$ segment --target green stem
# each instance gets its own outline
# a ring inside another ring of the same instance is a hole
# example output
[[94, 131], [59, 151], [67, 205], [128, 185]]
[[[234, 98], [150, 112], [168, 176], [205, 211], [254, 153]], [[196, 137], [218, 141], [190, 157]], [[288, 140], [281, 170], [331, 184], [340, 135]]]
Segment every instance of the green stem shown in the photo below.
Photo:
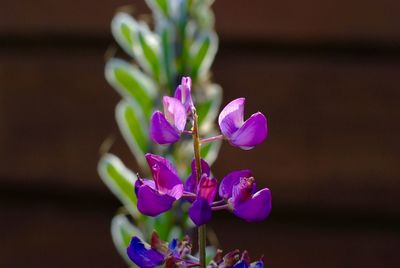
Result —
[[[196, 173], [197, 183], [199, 183], [201, 176], [201, 164], [200, 147], [201, 145], [199, 136], [198, 125], [198, 117], [196, 112], [194, 109], [193, 114], [193, 127], [192, 134], [193, 138], [194, 154], [195, 159]], [[205, 224], [198, 227], [198, 234], [199, 250], [200, 264], [200, 268], [205, 268], [206, 266], [206, 255], [205, 251], [206, 245], [206, 226]]]

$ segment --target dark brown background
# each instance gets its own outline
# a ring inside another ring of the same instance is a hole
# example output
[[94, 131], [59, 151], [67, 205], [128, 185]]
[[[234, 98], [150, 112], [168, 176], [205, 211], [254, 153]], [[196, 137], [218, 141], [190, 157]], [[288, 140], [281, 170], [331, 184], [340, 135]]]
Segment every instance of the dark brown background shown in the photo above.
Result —
[[[397, 267], [400, 244], [400, 182], [400, 141], [399, 80], [400, 76], [400, 2], [395, 0], [277, 1], [230, 1], [218, 0], [214, 4], [221, 44], [214, 66], [214, 79], [224, 87], [225, 101], [245, 95], [248, 100], [247, 113], [263, 110], [269, 119], [270, 137], [265, 144], [251, 151], [244, 152], [225, 144], [213, 171], [219, 178], [231, 169], [253, 168], [260, 185], [272, 188], [274, 200], [274, 210], [269, 220], [263, 223], [249, 225], [227, 213], [220, 214], [211, 224], [218, 233], [225, 249], [241, 248], [250, 250], [253, 258], [265, 253], [266, 267]], [[99, 146], [108, 137], [116, 138], [112, 151], [120, 155], [131, 168], [134, 164], [114, 121], [114, 109], [119, 97], [103, 79], [104, 53], [113, 43], [108, 25], [116, 8], [128, 4], [135, 5], [137, 14], [149, 12], [142, 1], [104, 0], [94, 1], [0, 0], [0, 267], [126, 267], [112, 246], [109, 230], [109, 222], [119, 204], [96, 175]]]

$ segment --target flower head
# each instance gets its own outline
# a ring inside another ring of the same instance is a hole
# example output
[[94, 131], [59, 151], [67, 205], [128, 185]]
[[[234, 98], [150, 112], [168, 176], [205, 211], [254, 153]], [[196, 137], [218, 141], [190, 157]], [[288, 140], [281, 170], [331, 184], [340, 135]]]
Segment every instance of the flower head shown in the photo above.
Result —
[[142, 268], [151, 268], [159, 266], [165, 263], [167, 268], [172, 267], [181, 267], [198, 266], [198, 262], [197, 259], [190, 255], [191, 251], [191, 245], [190, 240], [187, 236], [181, 241], [173, 240], [169, 243], [161, 240], [156, 232], [153, 232], [151, 239], [151, 246], [143, 242], [137, 237], [132, 237], [130, 244], [127, 249], [127, 255], [136, 265]]
[[145, 156], [152, 174], [153, 180], [143, 179], [137, 179], [135, 186], [135, 191], [138, 199], [137, 206], [139, 211], [144, 214], [150, 216], [156, 216], [170, 209], [175, 201], [182, 197], [183, 191], [183, 185], [174, 166], [166, 159], [160, 156], [152, 154], [146, 154]]
[[268, 217], [271, 210], [271, 194], [269, 189], [265, 188], [257, 192], [256, 191], [256, 186], [255, 179], [253, 178], [250, 170], [233, 171], [222, 179], [219, 189], [219, 196], [227, 200], [230, 208], [233, 212], [237, 216], [248, 221], [261, 221]]
[[201, 159], [201, 180], [197, 183], [196, 169], [195, 160], [192, 161], [192, 171], [185, 184], [185, 191], [192, 193], [197, 196], [188, 199], [193, 203], [189, 210], [189, 215], [193, 222], [197, 225], [202, 225], [206, 223], [211, 220], [212, 212], [211, 205], [215, 198], [217, 192], [218, 184], [216, 179], [210, 177], [210, 168], [208, 164], [205, 160]]
[[188, 114], [189, 116], [194, 106], [191, 95], [191, 85], [192, 83], [190, 77], [183, 77], [181, 83], [176, 89], [174, 97], [164, 96], [163, 99], [163, 113], [160, 111], [155, 111], [152, 116], [150, 122], [150, 136], [155, 143], [162, 144], [169, 144], [177, 142], [185, 128]]
[[163, 99], [163, 103], [164, 113], [157, 111], [154, 112], [150, 120], [150, 136], [155, 143], [162, 144], [168, 144], [173, 143], [179, 140], [180, 136], [184, 130], [186, 124], [187, 116], [185, 108], [181, 102], [175, 98], [164, 96]]
[[261, 143], [266, 139], [267, 135], [267, 121], [265, 117], [262, 113], [258, 112], [250, 116], [251, 117], [244, 122], [244, 110], [245, 98], [239, 98], [230, 102], [220, 113], [218, 121], [222, 134], [229, 140], [232, 145], [239, 147], [246, 150], [250, 149], [257, 145]]

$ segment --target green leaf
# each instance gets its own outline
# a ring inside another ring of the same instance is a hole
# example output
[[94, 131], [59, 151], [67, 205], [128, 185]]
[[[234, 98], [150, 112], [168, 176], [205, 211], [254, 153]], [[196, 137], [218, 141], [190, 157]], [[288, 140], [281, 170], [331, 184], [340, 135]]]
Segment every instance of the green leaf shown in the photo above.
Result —
[[137, 178], [135, 174], [125, 166], [119, 158], [112, 154], [105, 154], [100, 160], [98, 164], [98, 172], [100, 176], [103, 181], [113, 193], [122, 203], [131, 214], [133, 217], [137, 218], [139, 215], [136, 205], [137, 201], [136, 197], [134, 194], [134, 185]]
[[196, 108], [199, 119], [200, 133], [207, 133], [213, 128], [214, 122], [216, 118], [219, 113], [220, 106], [222, 101], [222, 89], [219, 85], [215, 84], [210, 84], [204, 87], [204, 95], [199, 97], [198, 102]]
[[152, 74], [158, 81], [160, 78], [160, 62], [159, 58], [160, 50], [160, 44], [159, 37], [151, 31], [145, 23], [136, 21], [133, 17], [125, 13], [117, 13], [113, 19], [111, 28], [114, 38], [123, 49], [127, 53], [134, 58], [143, 69], [149, 74]]
[[132, 262], [127, 255], [126, 252], [127, 247], [128, 247], [132, 237], [135, 236], [139, 237], [143, 241], [145, 241], [143, 233], [141, 232], [139, 228], [135, 226], [129, 221], [125, 215], [117, 215], [112, 219], [111, 226], [111, 232], [113, 241], [115, 246], [120, 254], [127, 262], [127, 263], [133, 267], [137, 267], [131, 264]]
[[152, 9], [154, 13], [162, 14], [163, 16], [168, 17], [169, 15], [169, 7], [168, 0], [146, 0], [146, 2], [151, 9]]
[[129, 102], [125, 100], [121, 100], [116, 109], [116, 120], [123, 136], [128, 145], [135, 156], [138, 163], [142, 168], [146, 169], [147, 167], [144, 155], [146, 153], [149, 151], [150, 143], [148, 133], [148, 123], [145, 119], [141, 111], [133, 100]]
[[137, 67], [125, 61], [118, 59], [113, 58], [106, 63], [105, 70], [105, 75], [106, 79], [110, 84], [114, 88], [125, 98], [132, 99], [139, 105], [146, 117], [146, 118], [150, 118], [153, 107], [154, 100], [157, 94], [157, 87], [155, 83], [147, 76], [140, 71]]
[[128, 54], [134, 58], [138, 52], [134, 50], [138, 48], [137, 47], [136, 36], [140, 26], [138, 22], [132, 17], [128, 14], [120, 12], [116, 14], [112, 20], [111, 25], [112, 34], [117, 42], [124, 50]]
[[207, 74], [216, 54], [218, 45], [218, 39], [216, 34], [212, 31], [205, 31], [196, 38], [193, 43], [190, 49], [189, 54], [190, 59], [189, 66], [191, 66], [191, 75], [193, 79], [197, 79]]
[[142, 27], [138, 33], [138, 38], [141, 48], [142, 53], [144, 60], [143, 59], [144, 68], [151, 72], [156, 80], [159, 81], [161, 80], [161, 65], [160, 61], [161, 58], [160, 53], [161, 51], [160, 46], [160, 42], [158, 36], [152, 33], [151, 31], [144, 27]]
[[172, 93], [175, 88], [176, 72], [175, 52], [174, 43], [176, 36], [175, 30], [171, 22], [164, 20], [160, 20], [159, 25], [159, 33], [161, 37], [162, 52], [163, 58], [163, 67], [167, 83], [171, 93]]

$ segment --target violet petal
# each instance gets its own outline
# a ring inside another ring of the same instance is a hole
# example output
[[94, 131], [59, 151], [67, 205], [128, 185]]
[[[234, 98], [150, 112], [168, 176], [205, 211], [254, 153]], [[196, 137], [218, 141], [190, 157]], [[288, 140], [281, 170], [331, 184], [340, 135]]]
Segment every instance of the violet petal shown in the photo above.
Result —
[[183, 105], [180, 101], [175, 98], [167, 96], [164, 96], [163, 98], [164, 114], [167, 121], [172, 125], [181, 133], [185, 128], [187, 117], [186, 111]]
[[167, 194], [177, 199], [181, 197], [183, 193], [183, 184], [180, 179], [177, 171], [173, 164], [165, 158], [158, 155], [148, 153], [145, 156], [153, 176], [157, 190], [162, 194]]
[[232, 101], [227, 105], [225, 107], [221, 112], [219, 115], [219, 117], [218, 121], [221, 131], [229, 140], [233, 134], [243, 125], [243, 120], [244, 110], [245, 98], [239, 98]]
[[187, 113], [191, 112], [192, 108], [194, 107], [191, 95], [191, 87], [192, 83], [190, 77], [182, 77], [181, 83], [176, 89], [174, 96], [177, 99], [181, 101], [181, 102], [184, 106]]
[[174, 143], [178, 141], [180, 137], [180, 132], [173, 126], [169, 123], [163, 114], [159, 111], [155, 111], [152, 116], [150, 120], [150, 128], [149, 130], [151, 139], [155, 142], [159, 144], [169, 144]]
[[265, 117], [262, 113], [258, 112], [253, 114], [249, 119], [245, 121], [243, 125], [231, 136], [230, 141], [232, 144], [246, 150], [250, 149], [257, 145], [261, 143], [266, 139], [267, 135], [267, 121]]
[[138, 237], [133, 237], [131, 240], [130, 244], [127, 249], [127, 254], [130, 259], [138, 266], [142, 268], [152, 268], [161, 265], [164, 261], [164, 256], [160, 253], [155, 250], [151, 249], [146, 249], [144, 245]]
[[232, 192], [233, 186], [239, 183], [241, 177], [249, 177], [253, 176], [251, 170], [240, 170], [238, 171], [234, 171], [225, 176], [222, 180], [219, 187], [219, 196], [222, 198], [228, 199], [232, 196]]
[[189, 215], [193, 222], [198, 226], [205, 224], [211, 220], [212, 215], [212, 211], [208, 201], [202, 198], [197, 198], [190, 208], [189, 209]]
[[138, 188], [137, 194], [137, 207], [140, 212], [145, 215], [152, 216], [156, 216], [170, 209], [175, 201], [175, 198], [170, 196], [166, 194], [161, 194], [147, 185], [143, 185]]
[[269, 188], [264, 188], [253, 195], [252, 198], [234, 207], [233, 212], [234, 214], [243, 219], [250, 222], [257, 221], [261, 221], [267, 218], [271, 210], [271, 194]]

